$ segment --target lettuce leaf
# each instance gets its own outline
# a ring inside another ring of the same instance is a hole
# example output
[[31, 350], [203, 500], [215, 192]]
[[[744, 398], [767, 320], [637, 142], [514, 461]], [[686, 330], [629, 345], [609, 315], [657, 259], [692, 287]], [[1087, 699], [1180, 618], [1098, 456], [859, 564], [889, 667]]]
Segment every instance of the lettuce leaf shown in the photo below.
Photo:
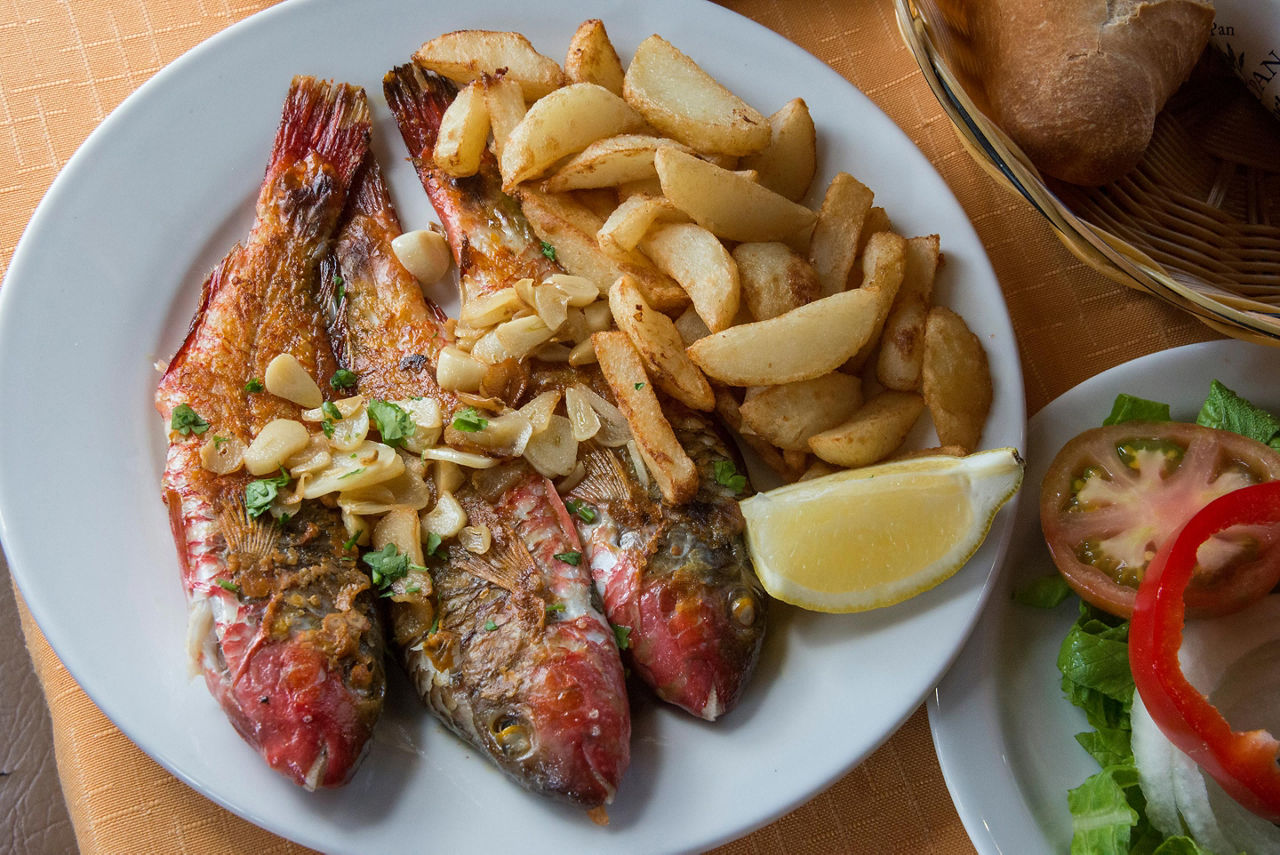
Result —
[[1166, 403], [1157, 402], [1123, 393], [1118, 395], [1113, 405], [1112, 411], [1103, 422], [1104, 426], [1133, 421], [1171, 421], [1170, 405]]
[[1280, 451], [1280, 419], [1251, 403], [1215, 379], [1211, 385], [1209, 394], [1196, 418], [1196, 423], [1200, 425], [1234, 432], [1266, 444]]

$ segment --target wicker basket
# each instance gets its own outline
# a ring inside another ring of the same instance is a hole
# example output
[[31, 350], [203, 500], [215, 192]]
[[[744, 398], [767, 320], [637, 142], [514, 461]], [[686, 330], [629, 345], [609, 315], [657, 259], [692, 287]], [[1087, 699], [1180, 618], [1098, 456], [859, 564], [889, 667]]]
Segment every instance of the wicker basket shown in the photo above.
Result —
[[1044, 178], [1025, 155], [991, 120], [968, 39], [969, 23], [964, 0], [895, 0], [900, 27], [928, 82], [969, 153], [1003, 185], [1023, 196], [1049, 220], [1067, 247], [1089, 265], [1121, 283], [1148, 292], [1190, 312], [1212, 328], [1236, 338], [1280, 346], [1280, 151], [1280, 123], [1264, 112], [1211, 50], [1158, 118], [1153, 140], [1139, 166], [1117, 182], [1098, 188], [1084, 188]]

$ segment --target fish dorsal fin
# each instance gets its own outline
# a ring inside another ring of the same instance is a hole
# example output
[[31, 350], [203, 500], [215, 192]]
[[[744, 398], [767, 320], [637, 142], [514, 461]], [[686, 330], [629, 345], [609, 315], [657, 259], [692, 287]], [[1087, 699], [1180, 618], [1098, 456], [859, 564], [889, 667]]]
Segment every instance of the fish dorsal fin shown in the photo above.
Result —
[[269, 523], [261, 518], [251, 518], [248, 513], [243, 494], [239, 494], [230, 504], [224, 505], [219, 514], [219, 527], [224, 536], [229, 552], [241, 556], [242, 560], [253, 561], [272, 555], [276, 550], [280, 535], [280, 530], [273, 520]]

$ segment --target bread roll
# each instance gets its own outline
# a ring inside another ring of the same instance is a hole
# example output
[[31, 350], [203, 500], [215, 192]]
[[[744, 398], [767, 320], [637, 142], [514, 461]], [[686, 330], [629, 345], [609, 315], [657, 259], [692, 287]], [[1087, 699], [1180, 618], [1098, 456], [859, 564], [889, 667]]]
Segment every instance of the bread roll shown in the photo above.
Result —
[[1042, 172], [1072, 183], [1091, 186], [1111, 182], [1135, 166], [1151, 139], [1155, 117], [1172, 93], [1185, 81], [1208, 40], [1213, 18], [1212, 0], [974, 0], [974, 41], [982, 67], [983, 81], [997, 122], [1022, 148]]

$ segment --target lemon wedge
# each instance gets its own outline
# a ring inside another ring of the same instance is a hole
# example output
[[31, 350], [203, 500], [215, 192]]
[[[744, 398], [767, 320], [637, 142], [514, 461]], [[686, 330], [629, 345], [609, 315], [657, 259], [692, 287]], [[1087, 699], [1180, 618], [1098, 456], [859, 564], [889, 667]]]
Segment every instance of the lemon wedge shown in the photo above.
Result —
[[921, 457], [839, 472], [755, 495], [740, 504], [746, 520], [746, 540], [760, 581], [772, 597], [807, 609], [825, 612], [856, 612], [895, 604], [938, 585], [962, 567], [984, 541], [996, 512], [1015, 494], [1022, 481], [1024, 463], [1014, 448], [1002, 448], [975, 453], [964, 457], [940, 456]]

